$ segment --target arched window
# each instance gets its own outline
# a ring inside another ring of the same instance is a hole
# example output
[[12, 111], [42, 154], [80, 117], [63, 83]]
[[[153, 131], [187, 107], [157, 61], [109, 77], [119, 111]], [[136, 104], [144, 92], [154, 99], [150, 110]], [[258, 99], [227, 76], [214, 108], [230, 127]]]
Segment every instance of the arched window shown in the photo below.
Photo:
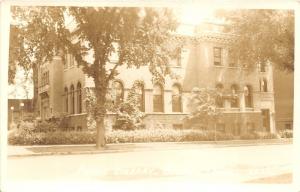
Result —
[[234, 108], [238, 108], [239, 106], [239, 98], [237, 93], [238, 91], [238, 86], [236, 85], [232, 85], [231, 88], [232, 97], [231, 102], [231, 107]]
[[268, 80], [265, 79], [261, 80], [261, 91], [266, 92], [268, 91], [268, 88], [267, 81]]
[[164, 106], [163, 99], [163, 89], [161, 85], [159, 84], [155, 84], [153, 88], [153, 111], [156, 112], [163, 112], [163, 107], [164, 109], [163, 104]]
[[74, 89], [74, 85], [71, 85], [70, 89], [71, 99], [71, 106], [70, 110], [71, 114], [74, 114], [75, 112], [75, 100]]
[[139, 107], [140, 111], [144, 112], [145, 110], [144, 99], [145, 101], [144, 97], [145, 99], [144, 92], [144, 86], [143, 84], [138, 82], [137, 84], [136, 82], [136, 86], [135, 89], [136, 87], [136, 92], [138, 95], [138, 99]]
[[252, 99], [252, 90], [251, 86], [248, 85], [244, 87], [244, 95], [245, 103], [245, 107], [250, 108], [254, 107], [253, 106]]
[[181, 87], [180, 89], [179, 85], [173, 85], [172, 88], [172, 111], [175, 112], [182, 112], [181, 94]]
[[223, 95], [222, 96], [223, 92], [223, 85], [219, 83], [219, 84], [216, 85], [216, 89], [218, 96], [217, 94], [216, 102], [216, 106], [220, 108], [224, 108], [224, 104]]
[[112, 87], [113, 89], [114, 103], [116, 105], [120, 104], [123, 100], [124, 94], [124, 89], [123, 85], [120, 81], [116, 81], [113, 83], [113, 87]]
[[82, 83], [78, 82], [77, 87], [77, 111], [78, 113], [82, 113], [82, 93], [81, 84]]
[[68, 98], [68, 89], [66, 86], [64, 90], [65, 94], [64, 92], [65, 102], [65, 112], [68, 113], [68, 101], [69, 103]]

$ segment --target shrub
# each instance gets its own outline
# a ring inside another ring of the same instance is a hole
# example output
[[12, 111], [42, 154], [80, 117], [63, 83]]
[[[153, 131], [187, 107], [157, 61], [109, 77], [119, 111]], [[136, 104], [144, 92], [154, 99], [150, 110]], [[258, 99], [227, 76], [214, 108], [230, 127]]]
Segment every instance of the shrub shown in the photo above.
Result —
[[145, 115], [144, 113], [140, 111], [140, 96], [138, 92], [140, 86], [143, 86], [142, 82], [136, 81], [133, 85], [133, 86], [129, 91], [127, 99], [121, 103], [117, 105], [115, 109], [117, 114], [115, 126], [114, 124], [113, 128], [115, 129], [128, 130], [132, 130], [137, 129], [143, 126], [142, 121], [142, 120]]
[[276, 134], [268, 132], [256, 132], [257, 136], [258, 134], [259, 139], [276, 139], [280, 138], [280, 136]]
[[[127, 131], [121, 130], [116, 130], [106, 133], [106, 143], [125, 143], [148, 142], [172, 142], [195, 141], [213, 141], [215, 138], [215, 133], [212, 131], [183, 130], [180, 131], [172, 129], [140, 129], [136, 130]], [[12, 132], [9, 136], [9, 144], [16, 145], [43, 145], [66, 144], [95, 144], [96, 133], [91, 131], [79, 132], [62, 132], [58, 131], [54, 132], [28, 132], [17, 130], [19, 131]], [[234, 138], [231, 134], [227, 134], [216, 132], [216, 140], [229, 140]]]
[[59, 126], [59, 122], [55, 121], [40, 121], [42, 122], [38, 122], [35, 126], [35, 130], [38, 132], [50, 132], [57, 131]]
[[21, 121], [16, 127], [18, 131], [22, 131], [27, 133], [31, 133], [36, 131], [36, 128], [33, 122], [23, 121]]
[[[138, 142], [173, 142], [194, 141], [213, 141], [215, 138], [215, 133], [212, 131], [208, 131], [186, 130], [180, 130], [182, 131], [171, 129], [140, 129], [142, 130], [125, 131], [117, 130], [107, 133], [106, 138], [107, 143], [118, 143], [131, 142], [129, 143]], [[229, 140], [234, 138], [232, 134], [225, 134], [217, 131], [216, 136], [216, 140]]]
[[293, 138], [293, 130], [282, 130], [284, 131], [280, 131], [279, 134], [281, 138]]
[[42, 132], [31, 134], [24, 134], [24, 132], [17, 132], [13, 133], [10, 135], [8, 140], [9, 144], [14, 145], [46, 145], [67, 144], [94, 144], [95, 142], [95, 136], [96, 136], [95, 132], [62, 132], [56, 131], [58, 132], [47, 132], [49, 133]]

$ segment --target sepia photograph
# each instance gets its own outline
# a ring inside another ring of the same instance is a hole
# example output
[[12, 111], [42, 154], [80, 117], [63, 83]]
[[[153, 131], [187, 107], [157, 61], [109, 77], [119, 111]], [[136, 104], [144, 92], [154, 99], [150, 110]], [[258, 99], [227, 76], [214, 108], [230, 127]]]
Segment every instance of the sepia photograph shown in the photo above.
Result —
[[33, 191], [40, 183], [66, 183], [90, 183], [114, 185], [121, 183], [169, 182], [173, 183], [188, 182], [199, 184], [253, 186], [292, 185], [294, 170], [293, 142], [294, 118], [294, 86], [295, 8], [226, 8], [195, 4], [162, 6], [84, 5], [50, 5], [10, 4], [8, 12], [7, 71], [0, 71], [7, 74], [7, 114], [6, 177], [7, 187], [13, 191], [23, 185], [31, 183]]

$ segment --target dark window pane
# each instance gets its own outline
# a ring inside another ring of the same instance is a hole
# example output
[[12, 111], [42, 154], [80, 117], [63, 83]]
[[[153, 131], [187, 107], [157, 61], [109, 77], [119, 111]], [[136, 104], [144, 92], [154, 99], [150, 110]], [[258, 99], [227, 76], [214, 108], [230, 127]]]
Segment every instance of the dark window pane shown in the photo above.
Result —
[[153, 111], [156, 112], [163, 112], [163, 93], [162, 88], [161, 86], [156, 84], [153, 89]]

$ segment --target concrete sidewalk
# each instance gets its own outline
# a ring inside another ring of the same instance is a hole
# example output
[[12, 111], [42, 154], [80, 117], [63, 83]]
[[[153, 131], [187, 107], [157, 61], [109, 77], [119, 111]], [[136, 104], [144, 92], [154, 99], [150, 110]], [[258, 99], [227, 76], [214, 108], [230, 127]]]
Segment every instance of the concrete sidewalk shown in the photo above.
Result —
[[103, 149], [97, 149], [94, 144], [78, 145], [44, 145], [22, 146], [15, 146], [9, 145], [7, 149], [8, 157], [21, 157], [30, 156], [53, 155], [59, 155], [82, 154], [94, 154], [105, 153], [128, 152], [138, 151], [157, 150], [184, 150], [187, 145], [190, 148], [196, 148], [229, 147], [247, 146], [260, 145], [267, 145], [288, 144], [292, 144], [292, 139], [267, 139], [265, 140], [241, 140], [219, 141], [206, 141], [184, 142], [163, 142], [141, 143], [129, 143], [111, 144], [107, 144]]

